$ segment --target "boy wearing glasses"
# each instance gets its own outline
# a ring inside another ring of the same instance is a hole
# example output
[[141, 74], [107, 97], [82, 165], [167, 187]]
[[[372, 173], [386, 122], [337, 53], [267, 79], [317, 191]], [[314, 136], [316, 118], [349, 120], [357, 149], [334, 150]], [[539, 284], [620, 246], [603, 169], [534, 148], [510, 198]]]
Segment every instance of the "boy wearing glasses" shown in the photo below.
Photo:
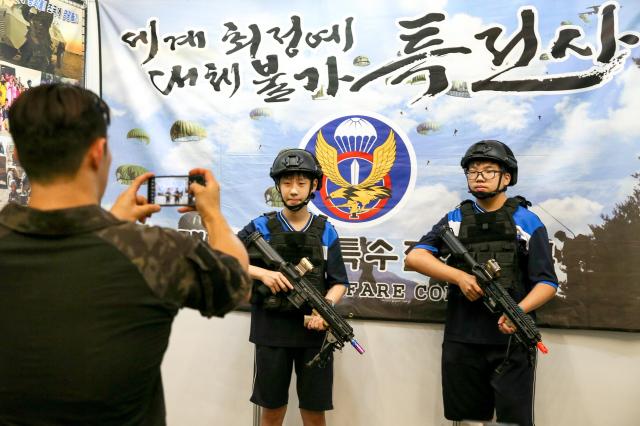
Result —
[[533, 404], [536, 360], [529, 358], [526, 350], [510, 338], [516, 329], [505, 316], [491, 313], [482, 301], [483, 291], [463, 260], [455, 256], [449, 256], [444, 264], [438, 257], [446, 255], [446, 247], [439, 236], [442, 226], [449, 226], [478, 262], [483, 263], [492, 258], [500, 264], [502, 272], [498, 280], [525, 312], [535, 317], [534, 310], [553, 298], [558, 287], [546, 228], [537, 216], [526, 208], [532, 204], [519, 196], [508, 198], [506, 194], [507, 187], [516, 185], [518, 170], [517, 161], [510, 148], [504, 143], [494, 140], [483, 140], [472, 145], [462, 158], [461, 164], [467, 179], [468, 190], [475, 199], [465, 201], [442, 218], [414, 247], [407, 257], [406, 263], [409, 268], [435, 279], [449, 283], [449, 289], [442, 358], [442, 380], [445, 417], [450, 420], [492, 421], [495, 412], [498, 422], [516, 423], [523, 426], [534, 425]]

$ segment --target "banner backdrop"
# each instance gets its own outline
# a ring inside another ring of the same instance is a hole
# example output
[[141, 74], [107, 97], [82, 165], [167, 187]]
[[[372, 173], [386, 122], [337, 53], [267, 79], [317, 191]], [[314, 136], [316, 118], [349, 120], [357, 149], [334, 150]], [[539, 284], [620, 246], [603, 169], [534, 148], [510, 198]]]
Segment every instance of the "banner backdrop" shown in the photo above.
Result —
[[21, 93], [33, 86], [54, 81], [61, 81], [72, 84], [84, 85], [85, 52], [86, 6], [84, 0], [0, 0], [0, 208], [8, 202], [27, 203], [30, 193], [30, 185], [24, 172], [14, 155], [14, 146], [9, 134], [8, 109]]
[[[459, 0], [415, 1], [316, 1], [296, 2], [241, 0], [232, 2], [144, 0], [100, 0], [103, 96], [113, 109], [110, 142], [114, 157], [112, 181], [105, 198], [107, 207], [134, 177], [148, 169], [159, 175], [181, 175], [197, 165], [212, 169], [221, 183], [224, 212], [236, 230], [258, 215], [283, 206], [268, 172], [275, 155], [285, 147], [302, 147], [316, 153], [326, 174], [322, 190], [309, 206], [315, 212], [327, 215], [338, 229], [351, 286], [339, 310], [351, 317], [416, 321], [442, 321], [448, 286], [402, 269], [407, 250], [445, 214], [469, 196], [459, 160], [469, 145], [482, 139], [498, 139], [510, 145], [519, 160], [519, 183], [508, 193], [524, 195], [548, 228], [561, 286], [560, 295], [541, 312], [540, 322], [548, 326], [640, 330], [640, 192], [639, 188], [640, 92], [640, 5], [633, 1], [610, 1], [586, 7], [584, 2], [513, 1], [503, 0], [473, 4]], [[168, 206], [152, 218], [154, 224], [178, 228], [202, 239], [206, 236], [197, 216], [180, 214]], [[184, 189], [177, 185], [161, 190], [161, 197], [179, 196]]]

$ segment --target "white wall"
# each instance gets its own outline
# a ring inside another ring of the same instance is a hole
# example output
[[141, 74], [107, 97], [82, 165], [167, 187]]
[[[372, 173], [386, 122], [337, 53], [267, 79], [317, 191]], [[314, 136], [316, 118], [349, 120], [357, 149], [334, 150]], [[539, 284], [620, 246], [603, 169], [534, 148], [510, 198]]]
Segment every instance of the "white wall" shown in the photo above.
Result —
[[[408, 426], [449, 425], [443, 418], [440, 381], [440, 352], [442, 337], [442, 325], [363, 321], [351, 321], [358, 339], [368, 352], [360, 356], [349, 346], [336, 355], [334, 395], [335, 410], [328, 414], [329, 425]], [[538, 425], [629, 426], [640, 424], [640, 335], [627, 333], [576, 331], [543, 329], [543, 339], [551, 352], [539, 357], [536, 394], [536, 417]], [[207, 321], [194, 312], [184, 311], [177, 318], [163, 368], [169, 425], [207, 425], [244, 426], [252, 423], [252, 407], [248, 400], [251, 390], [253, 363], [253, 346], [248, 342], [249, 314], [233, 313], [224, 318]], [[289, 414], [285, 423], [289, 426], [301, 426], [295, 393], [292, 388]]]
[[[334, 395], [335, 410], [327, 414], [330, 425], [369, 426], [425, 426], [451, 424], [444, 421], [440, 391], [440, 353], [442, 334], [442, 325], [352, 321], [358, 339], [368, 351], [361, 357], [350, 346], [336, 356]], [[551, 353], [541, 357], [538, 366], [536, 401], [537, 425], [627, 426], [640, 425], [640, 334], [542, 329], [543, 337]], [[165, 359], [163, 371], [169, 424], [179, 426], [221, 425], [226, 426], [244, 426], [252, 424], [253, 408], [248, 400], [251, 390], [253, 363], [253, 346], [248, 342], [249, 316], [243, 313], [229, 314], [226, 318], [207, 321], [194, 312], [185, 311], [179, 315], [174, 325], [170, 346]], [[90, 1], [87, 85], [94, 90], [98, 91], [97, 41], [94, 2]], [[284, 423], [288, 426], [301, 425], [297, 411], [297, 401], [293, 392], [290, 406], [294, 408]]]

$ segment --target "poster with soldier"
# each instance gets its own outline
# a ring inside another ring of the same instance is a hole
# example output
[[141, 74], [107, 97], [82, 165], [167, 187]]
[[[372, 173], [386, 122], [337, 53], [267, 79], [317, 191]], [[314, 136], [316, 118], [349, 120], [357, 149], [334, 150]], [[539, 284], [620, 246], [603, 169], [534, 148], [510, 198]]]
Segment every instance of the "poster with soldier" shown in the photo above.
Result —
[[8, 109], [23, 92], [31, 87], [48, 82], [60, 81], [80, 85], [84, 85], [86, 13], [86, 5], [84, 0], [0, 0], [0, 146], [0, 207], [11, 201], [24, 204], [29, 200], [30, 188], [28, 178], [13, 155], [13, 145], [9, 133]]

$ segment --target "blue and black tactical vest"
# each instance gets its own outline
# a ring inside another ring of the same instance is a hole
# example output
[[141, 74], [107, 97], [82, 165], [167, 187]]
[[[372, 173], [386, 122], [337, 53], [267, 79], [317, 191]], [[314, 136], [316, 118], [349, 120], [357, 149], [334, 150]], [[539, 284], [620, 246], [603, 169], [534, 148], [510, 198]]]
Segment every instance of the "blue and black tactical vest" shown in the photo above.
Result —
[[[314, 216], [310, 225], [305, 231], [285, 231], [282, 224], [278, 218], [276, 212], [271, 212], [264, 215], [268, 218], [267, 224], [270, 234], [269, 244], [281, 255], [283, 259], [295, 265], [304, 257], [308, 258], [315, 267], [311, 270], [303, 276], [324, 296], [327, 292], [325, 281], [325, 260], [322, 239], [327, 219], [324, 215]], [[264, 291], [266, 287], [259, 280], [254, 280], [252, 303], [262, 304], [265, 309], [287, 312], [296, 311], [296, 309], [286, 297], [286, 293], [280, 292], [274, 295]], [[250, 263], [255, 266], [269, 269], [258, 253], [250, 250]]]
[[[521, 264], [524, 260], [525, 248], [523, 242], [518, 240], [513, 214], [519, 206], [526, 208], [530, 203], [522, 197], [518, 196], [508, 199], [500, 209], [490, 212], [475, 213], [472, 200], [465, 200], [460, 206], [462, 217], [458, 238], [477, 262], [484, 264], [490, 259], [495, 259], [501, 267], [501, 272], [497, 282], [508, 291], [524, 295], [525, 290], [522, 273], [526, 269], [526, 265]], [[447, 261], [447, 264], [471, 274], [471, 270], [461, 256], [451, 255]]]

